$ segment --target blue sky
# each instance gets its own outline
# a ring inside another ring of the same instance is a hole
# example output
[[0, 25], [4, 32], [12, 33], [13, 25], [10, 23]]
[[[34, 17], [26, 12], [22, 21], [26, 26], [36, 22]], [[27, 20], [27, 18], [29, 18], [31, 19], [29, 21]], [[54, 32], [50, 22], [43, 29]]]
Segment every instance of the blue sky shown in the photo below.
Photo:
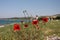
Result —
[[49, 15], [60, 14], [60, 0], [0, 0], [0, 18], [4, 18], [17, 17], [24, 17], [23, 11], [26, 10], [28, 11], [26, 12], [30, 15], [28, 16], [32, 15], [35, 16], [36, 15], [40, 16], [45, 15]]

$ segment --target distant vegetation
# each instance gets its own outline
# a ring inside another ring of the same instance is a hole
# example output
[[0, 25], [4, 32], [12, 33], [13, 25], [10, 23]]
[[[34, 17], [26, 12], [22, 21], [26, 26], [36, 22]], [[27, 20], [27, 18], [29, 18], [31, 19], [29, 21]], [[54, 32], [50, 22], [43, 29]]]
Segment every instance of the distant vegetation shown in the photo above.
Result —
[[[60, 14], [55, 14], [57, 15], [47, 16], [40, 16], [38, 19], [39, 21], [42, 20], [43, 17], [49, 17], [50, 19], [57, 20], [57, 19], [60, 20]], [[55, 18], [53, 17], [56, 16]], [[51, 19], [51, 17], [52, 17], [52, 18]]]
[[[1, 19], [5, 19], [3, 20], [10, 19], [30, 19], [32, 17], [14, 17], [10, 18], [0, 18]], [[52, 16], [56, 16], [55, 20], [56, 19], [60, 19], [60, 14], [55, 14], [57, 15], [52, 15]], [[39, 16], [38, 20], [39, 20], [43, 19], [41, 18], [46, 16], [44, 16]], [[51, 16], [48, 16], [47, 17], [51, 18]]]

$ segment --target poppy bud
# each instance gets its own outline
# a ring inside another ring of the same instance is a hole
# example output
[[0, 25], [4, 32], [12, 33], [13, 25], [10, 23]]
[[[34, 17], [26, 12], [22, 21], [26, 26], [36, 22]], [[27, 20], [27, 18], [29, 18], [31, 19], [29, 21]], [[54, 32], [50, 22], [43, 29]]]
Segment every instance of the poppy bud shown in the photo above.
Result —
[[28, 27], [27, 23], [26, 25], [25, 23], [24, 27]]

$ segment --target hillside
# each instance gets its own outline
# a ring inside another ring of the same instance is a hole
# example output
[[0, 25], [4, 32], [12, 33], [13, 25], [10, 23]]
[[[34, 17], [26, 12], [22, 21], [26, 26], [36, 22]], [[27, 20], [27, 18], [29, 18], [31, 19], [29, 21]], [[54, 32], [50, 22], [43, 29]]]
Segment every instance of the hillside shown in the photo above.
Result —
[[60, 14], [56, 14], [55, 16], [60, 16]]

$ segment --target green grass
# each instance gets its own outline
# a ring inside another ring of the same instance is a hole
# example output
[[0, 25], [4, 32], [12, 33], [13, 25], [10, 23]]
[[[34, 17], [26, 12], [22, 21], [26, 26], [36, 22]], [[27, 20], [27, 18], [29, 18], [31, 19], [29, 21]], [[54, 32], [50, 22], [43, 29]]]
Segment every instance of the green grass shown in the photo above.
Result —
[[13, 25], [10, 25], [0, 28], [0, 40], [44, 40], [45, 37], [51, 35], [55, 34], [59, 36], [60, 36], [60, 19], [59, 21], [53, 20], [55, 21], [50, 21], [44, 25], [43, 24], [40, 20], [39, 27], [40, 25], [40, 30], [36, 29], [31, 23], [28, 23], [29, 26], [26, 28], [24, 28], [24, 25], [19, 23], [21, 26], [21, 30], [18, 32], [14, 32], [13, 27]]

